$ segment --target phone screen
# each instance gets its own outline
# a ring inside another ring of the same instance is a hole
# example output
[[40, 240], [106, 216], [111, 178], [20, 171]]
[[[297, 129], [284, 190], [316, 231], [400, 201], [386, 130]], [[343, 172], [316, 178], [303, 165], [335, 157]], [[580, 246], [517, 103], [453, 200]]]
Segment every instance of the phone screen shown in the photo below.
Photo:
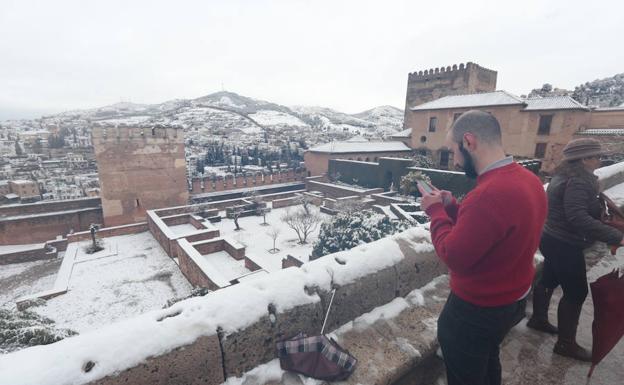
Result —
[[418, 182], [417, 180], [418, 185], [427, 193], [429, 194], [433, 192], [433, 190], [431, 186], [427, 183], [419, 180]]

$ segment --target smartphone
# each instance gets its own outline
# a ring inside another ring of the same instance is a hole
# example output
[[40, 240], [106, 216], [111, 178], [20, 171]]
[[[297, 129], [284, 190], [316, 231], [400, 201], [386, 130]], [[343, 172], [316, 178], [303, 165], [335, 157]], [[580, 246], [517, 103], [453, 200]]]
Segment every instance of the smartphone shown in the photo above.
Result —
[[433, 191], [433, 189], [431, 185], [430, 185], [426, 182], [425, 181], [417, 180], [417, 184], [428, 194], [431, 194]]

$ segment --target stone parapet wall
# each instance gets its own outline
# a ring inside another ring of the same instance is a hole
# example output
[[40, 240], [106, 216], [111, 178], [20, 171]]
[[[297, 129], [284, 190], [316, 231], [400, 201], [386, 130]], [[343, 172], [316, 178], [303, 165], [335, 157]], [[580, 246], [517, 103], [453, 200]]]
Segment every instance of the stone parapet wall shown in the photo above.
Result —
[[[96, 237], [100, 238], [104, 238], [118, 236], [123, 235], [136, 234], [148, 231], [148, 222], [141, 222], [132, 224], [120, 226], [104, 228], [99, 229], [96, 234]], [[81, 231], [83, 232], [72, 233], [67, 236], [67, 242], [71, 243], [91, 239], [91, 235], [90, 231]]]
[[103, 222], [102, 209], [98, 207], [87, 207], [73, 210], [60, 211], [5, 217], [0, 217], [0, 244], [29, 244], [38, 242], [42, 242], [62, 236], [63, 237], [72, 232], [87, 230], [92, 223], [99, 224]]
[[302, 181], [305, 179], [306, 173], [304, 169], [299, 170], [287, 169], [289, 170], [276, 171], [272, 174], [258, 172], [258, 173], [238, 175], [239, 176], [230, 175], [223, 177], [196, 177], [192, 179], [190, 193], [197, 194], [226, 191], [244, 188], [265, 186], [275, 184]]
[[93, 198], [83, 198], [70, 200], [43, 202], [28, 204], [17, 204], [0, 206], [0, 217], [32, 214], [36, 214], [71, 210], [75, 210], [87, 208], [96, 208], [101, 207], [101, 201], [99, 197]]
[[384, 191], [383, 188], [379, 188], [363, 189], [340, 185], [332, 183], [326, 182], [320, 182], [312, 180], [308, 180], [306, 183], [309, 191], [317, 191], [322, 192], [326, 197], [336, 198], [352, 196], [360, 196], [360, 197], [368, 195], [381, 193]]
[[418, 227], [402, 233], [344, 252], [328, 255], [306, 264], [298, 269], [286, 269], [216, 291], [203, 297], [193, 298], [177, 303], [167, 309], [154, 311], [103, 328], [94, 332], [66, 339], [50, 345], [40, 346], [1, 356], [2, 378], [13, 384], [116, 384], [128, 381], [136, 385], [159, 383], [220, 384], [226, 377], [237, 376], [275, 357], [275, 343], [278, 339], [294, 335], [301, 331], [311, 334], [319, 333], [332, 291], [336, 289], [335, 299], [328, 320], [328, 332], [427, 283], [446, 270], [434, 253], [426, 231]]

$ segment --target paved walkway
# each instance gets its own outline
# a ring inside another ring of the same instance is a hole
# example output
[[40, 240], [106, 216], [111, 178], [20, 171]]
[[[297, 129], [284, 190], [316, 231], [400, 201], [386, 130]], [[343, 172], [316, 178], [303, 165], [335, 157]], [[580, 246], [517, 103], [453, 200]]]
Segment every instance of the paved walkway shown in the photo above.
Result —
[[[566, 358], [552, 353], [553, 347], [556, 341], [556, 336], [538, 332], [527, 328], [525, 319], [509, 333], [501, 348], [501, 359], [503, 370], [503, 384], [508, 385], [560, 384], [571, 385], [588, 384], [587, 379], [590, 364]], [[609, 385], [624, 384], [624, 338], [600, 364], [594, 371], [590, 384], [599, 385]], [[604, 255], [605, 249], [597, 248], [590, 251], [586, 258], [590, 264], [594, 265], [587, 275], [591, 281], [616, 267], [624, 266], [624, 248], [619, 249], [616, 257], [608, 256], [599, 260], [595, 257]], [[584, 305], [576, 340], [583, 346], [591, 350], [592, 342], [592, 334], [591, 329], [594, 310], [590, 292]], [[550, 321], [556, 325], [557, 304], [561, 296], [561, 290], [557, 289], [553, 296], [550, 309]], [[529, 302], [527, 306], [527, 316], [531, 314], [533, 305]], [[444, 376], [436, 383], [446, 384]]]

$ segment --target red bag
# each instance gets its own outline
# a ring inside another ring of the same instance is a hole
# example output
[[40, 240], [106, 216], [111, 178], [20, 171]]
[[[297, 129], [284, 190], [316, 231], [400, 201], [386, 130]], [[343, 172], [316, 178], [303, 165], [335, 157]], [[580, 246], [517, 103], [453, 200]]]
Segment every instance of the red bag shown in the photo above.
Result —
[[587, 377], [590, 377], [598, 364], [611, 350], [618, 342], [624, 334], [624, 276], [619, 278], [619, 272], [616, 270], [601, 277], [590, 285], [594, 306], [594, 320], [592, 326], [593, 343], [592, 352], [592, 365]]
[[[624, 214], [614, 202], [607, 196], [603, 193], [599, 193], [599, 198], [602, 208], [601, 217], [601, 221], [606, 224], [619, 230], [624, 234]], [[612, 256], [616, 254], [616, 250], [621, 246], [619, 245], [610, 245], [609, 244]]]

